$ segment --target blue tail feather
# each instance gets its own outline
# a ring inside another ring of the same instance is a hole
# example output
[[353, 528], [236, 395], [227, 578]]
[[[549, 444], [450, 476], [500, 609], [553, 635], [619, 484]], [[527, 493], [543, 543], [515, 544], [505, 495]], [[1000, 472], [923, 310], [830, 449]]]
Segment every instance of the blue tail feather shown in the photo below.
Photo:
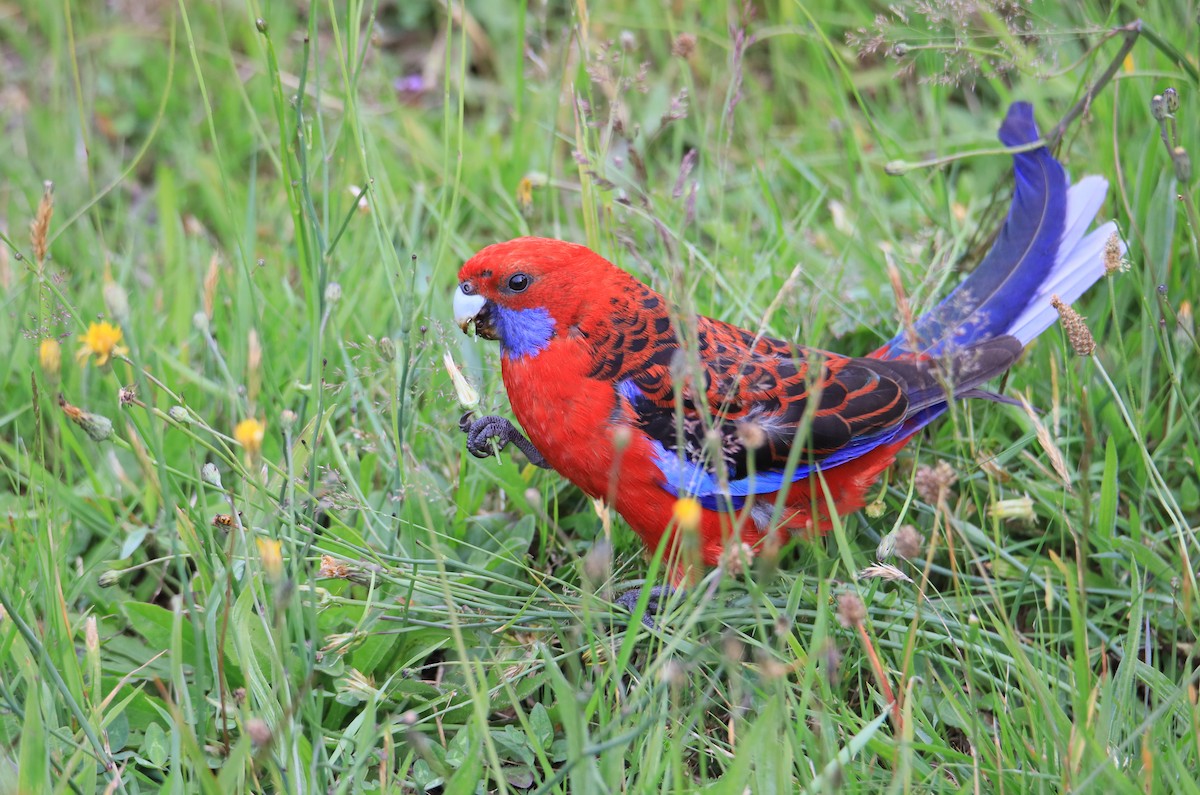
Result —
[[[1015, 191], [1007, 219], [993, 247], [974, 272], [934, 308], [913, 322], [918, 340], [914, 351], [903, 330], [876, 354], [887, 358], [915, 352], [939, 357], [949, 347], [961, 347], [1007, 333], [1054, 268], [1066, 225], [1068, 182], [1063, 168], [1044, 146], [1028, 151], [1013, 154]], [[1020, 102], [1012, 104], [998, 134], [1002, 143], [1011, 148], [1035, 142], [1039, 137], [1031, 104]]]

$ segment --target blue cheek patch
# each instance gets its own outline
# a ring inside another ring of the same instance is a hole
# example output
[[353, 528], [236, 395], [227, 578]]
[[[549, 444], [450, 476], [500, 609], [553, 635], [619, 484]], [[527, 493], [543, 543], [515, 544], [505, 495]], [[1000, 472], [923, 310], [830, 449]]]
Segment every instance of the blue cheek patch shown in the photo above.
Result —
[[516, 359], [537, 355], [548, 346], [553, 336], [556, 324], [549, 312], [543, 308], [536, 308], [520, 310], [504, 308], [495, 303], [493, 307], [496, 329], [507, 358]]

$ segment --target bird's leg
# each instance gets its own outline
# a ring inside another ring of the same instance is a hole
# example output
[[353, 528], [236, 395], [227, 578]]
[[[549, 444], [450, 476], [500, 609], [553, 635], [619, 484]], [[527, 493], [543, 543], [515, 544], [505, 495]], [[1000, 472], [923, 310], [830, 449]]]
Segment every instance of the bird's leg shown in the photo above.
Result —
[[550, 469], [550, 465], [529, 439], [516, 429], [508, 419], [493, 414], [474, 419], [471, 412], [467, 412], [459, 419], [459, 427], [467, 436], [467, 449], [476, 458], [488, 458], [493, 452], [491, 442], [494, 438], [497, 443], [496, 449], [501, 450], [511, 443], [521, 450], [531, 463], [539, 468]]
[[[657, 625], [654, 618], [670, 597], [674, 593], [675, 589], [667, 584], [650, 588], [648, 602], [642, 618], [642, 623], [649, 628], [656, 629]], [[614, 600], [614, 604], [621, 606], [631, 613], [635, 611], [637, 603], [642, 593], [642, 588], [634, 588], [624, 592]]]

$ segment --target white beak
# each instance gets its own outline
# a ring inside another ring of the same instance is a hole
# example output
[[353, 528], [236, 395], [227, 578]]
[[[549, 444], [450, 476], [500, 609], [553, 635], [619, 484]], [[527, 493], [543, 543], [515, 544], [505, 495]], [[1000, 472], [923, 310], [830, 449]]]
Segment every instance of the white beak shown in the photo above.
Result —
[[453, 309], [455, 322], [465, 333], [467, 326], [471, 323], [484, 307], [487, 300], [478, 294], [465, 294], [461, 284], [455, 292], [453, 300]]

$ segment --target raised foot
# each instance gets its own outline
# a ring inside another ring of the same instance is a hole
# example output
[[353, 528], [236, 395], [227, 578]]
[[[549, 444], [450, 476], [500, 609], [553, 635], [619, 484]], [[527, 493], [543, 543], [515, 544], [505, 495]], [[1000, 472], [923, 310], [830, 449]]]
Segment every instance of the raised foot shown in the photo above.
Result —
[[[649, 628], [656, 629], [657, 625], [654, 618], [675, 590], [672, 586], [662, 585], [650, 588], [648, 601], [645, 612], [642, 617], [642, 623]], [[632, 614], [635, 610], [642, 593], [643, 588], [634, 588], [624, 592], [614, 600], [614, 604], [621, 606]]]
[[459, 427], [467, 436], [467, 449], [475, 458], [488, 458], [493, 453], [492, 440], [496, 442], [495, 450], [503, 450], [510, 442], [521, 450], [532, 464], [541, 468], [549, 469], [550, 465], [532, 443], [508, 419], [493, 415], [474, 418], [471, 412], [467, 412], [459, 419]]

